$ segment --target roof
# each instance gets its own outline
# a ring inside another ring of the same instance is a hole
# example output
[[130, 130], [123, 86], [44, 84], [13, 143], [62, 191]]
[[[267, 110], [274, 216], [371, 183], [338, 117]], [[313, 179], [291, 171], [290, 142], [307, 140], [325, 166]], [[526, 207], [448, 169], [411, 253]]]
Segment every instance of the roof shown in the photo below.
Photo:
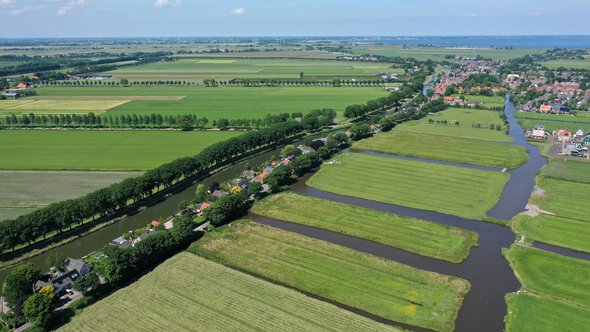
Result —
[[78, 273], [82, 273], [82, 271], [87, 265], [83, 260], [79, 259], [66, 258], [65, 262], [66, 270], [70, 271], [74, 270], [80, 272]]
[[199, 210], [201, 211], [205, 209], [211, 205], [211, 203], [207, 202], [203, 202], [205, 203], [201, 203], [198, 209]]
[[17, 88], [26, 88], [29, 86], [23, 83], [19, 83], [16, 87]]
[[541, 105], [540, 108], [541, 111], [548, 111], [552, 110], [552, 106], [550, 105]]
[[152, 220], [150, 223], [152, 226], [157, 227], [160, 225], [160, 222], [156, 220]]

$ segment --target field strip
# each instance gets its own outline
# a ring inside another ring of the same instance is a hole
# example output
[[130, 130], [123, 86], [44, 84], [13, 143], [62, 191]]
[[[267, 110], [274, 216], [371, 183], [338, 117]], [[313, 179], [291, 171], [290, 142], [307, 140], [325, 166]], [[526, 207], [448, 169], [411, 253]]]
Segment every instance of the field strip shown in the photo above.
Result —
[[0, 101], [0, 109], [5, 109], [22, 105], [34, 102], [37, 100], [12, 100], [10, 101]]
[[134, 101], [137, 100], [154, 101], [181, 100], [187, 97], [185, 96], [130, 96], [126, 95], [108, 96], [101, 95], [103, 96], [34, 96], [35, 100], [123, 100], [121, 99]]
[[22, 110], [41, 111], [104, 111], [126, 104], [132, 100], [126, 100], [120, 97], [115, 100], [80, 100], [79, 98], [67, 100], [36, 100], [30, 103], [22, 104], [10, 107], [4, 109], [4, 111], [18, 111]]

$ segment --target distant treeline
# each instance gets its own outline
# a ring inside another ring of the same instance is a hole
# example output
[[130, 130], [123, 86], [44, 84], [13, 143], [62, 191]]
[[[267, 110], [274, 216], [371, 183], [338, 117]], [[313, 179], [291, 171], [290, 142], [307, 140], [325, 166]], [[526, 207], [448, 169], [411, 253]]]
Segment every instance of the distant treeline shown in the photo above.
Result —
[[328, 86], [339, 87], [344, 86], [357, 87], [376, 86], [380, 86], [389, 81], [381, 79], [365, 80], [340, 79], [328, 80], [304, 79], [280, 80], [267, 80], [237, 79], [226, 81], [220, 81], [209, 79], [205, 79], [203, 82], [206, 87], [229, 86], [252, 87], [264, 87], [287, 86], [296, 86], [300, 87], [309, 86]]

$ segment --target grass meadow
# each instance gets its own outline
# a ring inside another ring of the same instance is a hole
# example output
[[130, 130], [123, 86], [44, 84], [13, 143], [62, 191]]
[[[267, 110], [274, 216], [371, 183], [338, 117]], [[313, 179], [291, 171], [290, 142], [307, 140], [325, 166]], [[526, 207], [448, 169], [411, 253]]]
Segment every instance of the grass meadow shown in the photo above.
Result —
[[423, 61], [427, 60], [440, 61], [450, 61], [445, 56], [454, 56], [475, 57], [479, 55], [486, 58], [490, 58], [494, 60], [506, 60], [521, 57], [528, 54], [535, 54], [545, 52], [541, 49], [516, 49], [508, 50], [504, 49], [486, 48], [452, 47], [431, 47], [413, 46], [409, 45], [405, 46], [397, 45], [372, 45], [368, 44], [364, 45], [360, 44], [353, 47], [353, 52], [357, 54], [368, 54], [388, 56], [409, 57]]
[[587, 222], [590, 224], [590, 206], [588, 203], [588, 193], [590, 193], [590, 184], [580, 183], [543, 178], [538, 180], [538, 186], [545, 191], [544, 195], [532, 197], [530, 202], [539, 206], [544, 210], [548, 211], [562, 217]]
[[558, 180], [563, 180], [590, 184], [590, 163], [572, 160], [551, 159], [547, 165], [542, 168], [541, 175], [546, 178], [550, 178]]
[[583, 60], [569, 59], [563, 59], [547, 61], [542, 63], [541, 64], [549, 68], [553, 69], [561, 67], [564, 67], [568, 69], [590, 69], [590, 58], [587, 58]]
[[363, 150], [389, 154], [432, 159], [467, 164], [514, 169], [524, 164], [528, 159], [526, 151], [523, 147], [509, 144], [502, 144], [489, 141], [467, 139], [399, 131], [395, 130], [378, 134], [371, 138], [355, 142], [352, 147], [355, 150]]
[[174, 256], [137, 281], [84, 309], [59, 331], [125, 331], [136, 330], [140, 325], [142, 330], [157, 331], [171, 330], [180, 331], [238, 331], [331, 331], [336, 330], [359, 331], [400, 331], [393, 327], [387, 326], [322, 301], [311, 298], [298, 292], [231, 269], [184, 251]]
[[468, 282], [458, 278], [420, 270], [392, 261], [365, 254], [329, 243], [271, 227], [246, 221], [239, 221], [208, 234], [190, 247], [189, 251], [222, 263], [326, 299], [347, 305], [378, 316], [398, 322], [431, 329], [437, 331], [452, 331], [458, 310], [470, 286]]
[[183, 132], [175, 131], [141, 131], [137, 130], [119, 131], [94, 131], [22, 130], [0, 130], [0, 144], [3, 157], [0, 160], [0, 169], [9, 170], [101, 170], [118, 171], [147, 170], [180, 157], [192, 156], [211, 144], [240, 135], [242, 132], [232, 131], [226, 132], [204, 131]]
[[463, 96], [466, 101], [479, 103], [483, 103], [485, 108], [486, 107], [494, 108], [497, 107], [504, 107], [504, 98], [500, 96], [488, 96], [466, 95], [455, 95], [454, 97], [458, 98], [462, 96]]
[[590, 128], [590, 123], [581, 123], [563, 122], [559, 122], [543, 120], [522, 119], [518, 119], [519, 124], [525, 129], [531, 128], [537, 125], [543, 125], [547, 131], [554, 131], [560, 129], [566, 129], [571, 132], [574, 132], [581, 128], [586, 133]]
[[[468, 138], [485, 140], [507, 142], [511, 142], [512, 138], [506, 134], [506, 127], [500, 117], [500, 113], [496, 111], [458, 108], [452, 108], [426, 117], [420, 120], [407, 122], [402, 124], [395, 128], [395, 131], [401, 131], [429, 135], [433, 135], [448, 136], [460, 138]], [[486, 128], [473, 128], [478, 124], [484, 127], [491, 125], [501, 125], [501, 130], [490, 129]], [[437, 122], [447, 121], [447, 124]], [[430, 119], [435, 122], [429, 122]], [[457, 126], [456, 122], [460, 123]]]
[[525, 236], [527, 240], [539, 241], [545, 243], [590, 253], [590, 223], [588, 222], [548, 215], [541, 215], [536, 217], [518, 216], [513, 219], [511, 225], [514, 232]]
[[590, 117], [584, 116], [559, 115], [555, 114], [533, 113], [530, 112], [516, 112], [515, 117], [519, 119], [540, 120], [555, 121], [559, 121], [573, 123], [577, 123], [590, 124]]
[[35, 100], [27, 98], [21, 101], [27, 100], [28, 102], [12, 106], [3, 106], [4, 101], [0, 101], [0, 115], [5, 114], [27, 114], [31, 113], [38, 114], [78, 114], [76, 113], [84, 114], [92, 112], [98, 114], [105, 112], [110, 109], [117, 107], [129, 102], [129, 100]]
[[478, 233], [426, 221], [330, 201], [287, 192], [271, 196], [257, 202], [251, 210], [252, 213], [265, 217], [329, 230], [381, 243], [425, 256], [436, 258], [456, 263], [463, 261], [469, 254], [470, 248], [477, 245]]
[[468, 218], [480, 218], [497, 202], [509, 177], [506, 173], [479, 170], [422, 162], [350, 153], [337, 158], [337, 164], [323, 165], [319, 172], [308, 180], [307, 184], [315, 188], [339, 194], [426, 210], [436, 211]]

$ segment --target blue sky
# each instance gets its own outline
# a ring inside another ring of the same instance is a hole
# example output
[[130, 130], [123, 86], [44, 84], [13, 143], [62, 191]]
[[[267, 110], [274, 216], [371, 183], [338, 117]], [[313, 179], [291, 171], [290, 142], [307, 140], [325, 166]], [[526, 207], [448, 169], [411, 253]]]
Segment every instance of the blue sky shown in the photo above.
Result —
[[404, 35], [537, 35], [590, 34], [590, 0], [363, 0], [198, 0], [0, 0], [0, 37], [82, 37], [169, 36], [310, 36], [315, 35], [330, 36], [375, 35], [397, 36]]

